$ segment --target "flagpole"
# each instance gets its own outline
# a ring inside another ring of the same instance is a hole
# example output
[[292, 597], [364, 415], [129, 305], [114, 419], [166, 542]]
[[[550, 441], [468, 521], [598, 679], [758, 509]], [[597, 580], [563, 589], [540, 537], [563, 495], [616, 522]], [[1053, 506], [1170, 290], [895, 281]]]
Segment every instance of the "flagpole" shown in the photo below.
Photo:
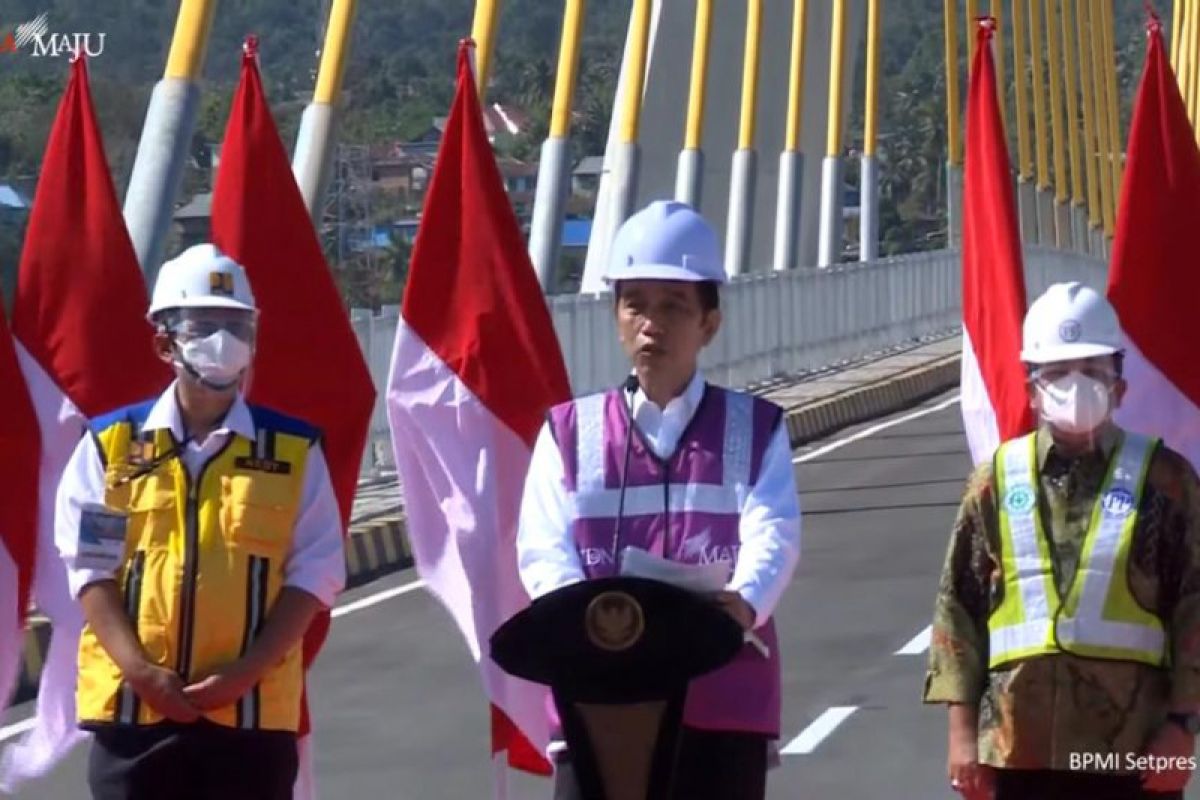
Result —
[[1061, 31], [1063, 55], [1065, 91], [1065, 130], [1069, 155], [1071, 182], [1071, 207], [1070, 212], [1073, 247], [1079, 252], [1089, 252], [1086, 210], [1086, 203], [1076, 110], [1078, 104], [1076, 51], [1073, 31], [1074, 17], [1072, 9], [1072, 0], [1062, 0], [1062, 22]]
[[1018, 198], [1020, 229], [1023, 242], [1037, 242], [1037, 199], [1034, 178], [1033, 158], [1028, 129], [1029, 115], [1027, 89], [1028, 66], [1026, 56], [1026, 16], [1019, 7], [1027, 0], [1012, 0], [1013, 10], [1014, 92], [1015, 96], [1018, 161]]
[[1005, 51], [1003, 32], [1003, 23], [1004, 15], [1003, 0], [990, 0], [990, 13], [994, 21], [993, 42], [993, 62], [997, 79], [997, 91], [1001, 124], [1007, 136], [1009, 125], [1007, 117], [1007, 83]]
[[318, 223], [322, 215], [321, 206], [328, 185], [330, 160], [336, 138], [337, 106], [340, 100], [353, 23], [357, 4], [356, 0], [332, 0], [317, 80], [312, 101], [303, 112], [297, 136], [292, 168], [310, 216]]
[[676, 200], [698, 209], [702, 198], [704, 157], [703, 146], [703, 132], [705, 118], [709, 60], [710, 56], [714, 0], [698, 0], [696, 10], [686, 126], [684, 147], [678, 158], [675, 195]]
[[804, 158], [800, 148], [800, 142], [803, 105], [805, 42], [807, 18], [807, 0], [793, 0], [793, 12], [790, 49], [788, 101], [784, 146], [780, 158], [773, 267], [776, 272], [796, 268], [800, 223], [801, 188], [803, 176]]
[[859, 257], [861, 262], [872, 262], [878, 258], [879, 219], [878, 166], [876, 155], [878, 115], [879, 53], [880, 48], [881, 8], [880, 0], [868, 0], [864, 138], [864, 144], [860, 167], [860, 215]]
[[732, 158], [726, 238], [725, 269], [730, 278], [747, 272], [751, 246], [757, 154], [755, 144], [763, 10], [763, 0], [746, 0], [747, 11], [744, 49], [738, 147]]
[[1046, 33], [1049, 57], [1048, 67], [1050, 95], [1055, 195], [1054, 199], [1055, 245], [1061, 249], [1069, 249], [1073, 246], [1069, 205], [1069, 186], [1067, 172], [1067, 159], [1064, 140], [1065, 135], [1062, 108], [1062, 64], [1060, 46], [1059, 16], [1055, 0], [1047, 0], [1044, 6], [1046, 18]]
[[961, 242], [962, 188], [962, 146], [959, 95], [957, 0], [944, 0], [944, 60], [946, 75], [947, 151], [947, 247], [956, 248]]
[[123, 213], [142, 271], [151, 285], [162, 260], [187, 157], [190, 149], [201, 96], [199, 83], [217, 0], [182, 0], [164, 74], [152, 93], [126, 196]]
[[821, 201], [819, 224], [819, 250], [818, 265], [824, 268], [840, 262], [843, 205], [842, 180], [842, 93], [847, 9], [845, 0], [833, 0], [833, 11], [828, 102], [827, 137], [826, 156], [822, 164]]
[[586, 0], [566, 0], [561, 37], [559, 58], [549, 134], [542, 147], [529, 241], [530, 256], [543, 291], [548, 294], [555, 292], [566, 201], [569, 194], [571, 158], [570, 141], [570, 121], [577, 78]]

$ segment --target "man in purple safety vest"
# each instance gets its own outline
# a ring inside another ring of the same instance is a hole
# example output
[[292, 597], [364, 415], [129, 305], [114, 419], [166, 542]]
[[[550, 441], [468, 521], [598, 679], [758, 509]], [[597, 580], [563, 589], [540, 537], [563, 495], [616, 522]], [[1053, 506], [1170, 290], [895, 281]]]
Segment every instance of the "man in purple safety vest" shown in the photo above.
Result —
[[[618, 574], [623, 552], [632, 548], [686, 564], [727, 563], [728, 581], [713, 599], [746, 629], [748, 643], [730, 664], [691, 682], [685, 705], [674, 798], [693, 800], [761, 800], [765, 795], [769, 753], [780, 733], [781, 678], [773, 612], [799, 561], [800, 515], [789, 440], [781, 408], [756, 396], [708, 384], [698, 366], [699, 354], [715, 337], [721, 324], [720, 287], [725, 280], [716, 234], [700, 215], [684, 204], [659, 200], [627, 220], [614, 239], [605, 279], [613, 288], [618, 336], [633, 368], [620, 386], [557, 406], [550, 413], [535, 444], [521, 508], [518, 553], [522, 581], [533, 599], [578, 581]], [[550, 747], [556, 767], [556, 799], [579, 798], [566, 746], [557, 741]]]

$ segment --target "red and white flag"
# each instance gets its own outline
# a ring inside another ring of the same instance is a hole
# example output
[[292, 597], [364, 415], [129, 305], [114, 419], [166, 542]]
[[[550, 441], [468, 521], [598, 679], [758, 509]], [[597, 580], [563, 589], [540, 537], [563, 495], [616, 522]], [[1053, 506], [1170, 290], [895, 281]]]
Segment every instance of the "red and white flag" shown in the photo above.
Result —
[[548, 408], [570, 398], [569, 380], [549, 313], [485, 133], [470, 62], [470, 43], [463, 43], [458, 54], [457, 89], [431, 182], [412, 259], [393, 356], [386, 401], [397, 468], [401, 478], [410, 538], [418, 571], [454, 617], [481, 671], [484, 688], [492, 706], [493, 758], [505, 752], [509, 766], [548, 775], [551, 768], [543, 755], [549, 742], [547, 689], [506, 675], [488, 656], [489, 637], [501, 624], [530, 603], [517, 569], [516, 542], [519, 508], [533, 444]]
[[[322, 444], [342, 517], [343, 536], [348, 528], [376, 393], [371, 375], [299, 190], [265, 95], [257, 63], [257, 40], [251, 36], [244, 49], [240, 82], [232, 102], [213, 198], [212, 233], [214, 244], [245, 267], [260, 313], [254, 365], [248, 389], [248, 400], [299, 418], [322, 430]], [[307, 691], [302, 710], [299, 774], [295, 796], [302, 799], [316, 796]], [[304, 639], [304, 666], [308, 670], [327, 638], [331, 614], [323, 611], [312, 624]]]
[[1107, 295], [1118, 312], [1126, 351], [1125, 376], [1130, 386], [1115, 419], [1125, 429], [1163, 438], [1168, 446], [1184, 455], [1200, 470], [1200, 375], [1190, 321], [1196, 320], [1196, 304], [1200, 294], [1200, 254], [1193, 243], [1200, 226], [1200, 155], [1181, 94], [1165, 53], [1159, 21], [1150, 21], [1146, 62], [1133, 113]]
[[33, 580], [37, 542], [37, 503], [39, 476], [36, 466], [40, 459], [40, 438], [37, 422], [25, 382], [20, 370], [4, 310], [3, 298], [0, 298], [0, 454], [0, 539], [0, 709], [6, 708], [13, 694], [20, 666], [28, 601]]
[[974, 463], [989, 460], [1000, 443], [1032, 429], [1033, 422], [1027, 394], [1025, 370], [1020, 360], [1023, 320], [1027, 309], [1021, 248], [1007, 144], [1000, 115], [991, 45], [995, 22], [985, 19], [980, 25], [970, 79], [967, 107], [962, 246], [963, 345], [960, 406]]
[[168, 368], [153, 353], [153, 330], [145, 318], [148, 302], [145, 284], [116, 197], [92, 103], [85, 59], [75, 61], [51, 131], [26, 232], [18, 275], [12, 324], [18, 358], [35, 407], [42, 442], [36, 579], [33, 594], [36, 605], [52, 622], [52, 636], [39, 685], [36, 726], [21, 744], [6, 752], [0, 774], [0, 788], [12, 787], [51, 768], [82, 738], [75, 721], [76, 657], [83, 615], [67, 586], [66, 571], [54, 543], [54, 499], [62, 472], [90, 418], [161, 393], [171, 378]]

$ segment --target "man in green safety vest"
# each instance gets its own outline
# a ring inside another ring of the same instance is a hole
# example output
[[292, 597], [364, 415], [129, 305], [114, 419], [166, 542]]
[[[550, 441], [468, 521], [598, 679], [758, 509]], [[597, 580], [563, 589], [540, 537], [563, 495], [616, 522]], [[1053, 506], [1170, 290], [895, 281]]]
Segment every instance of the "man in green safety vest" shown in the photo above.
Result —
[[949, 777], [952, 787], [967, 800], [1180, 798], [1194, 766], [1195, 737], [1200, 728], [1200, 491], [1194, 467], [1160, 441], [1122, 430], [1111, 419], [1125, 392], [1121, 332], [1115, 311], [1102, 295], [1077, 283], [1053, 285], [1030, 309], [1025, 320], [1021, 358], [1028, 368], [1031, 403], [1039, 422], [1035, 432], [1004, 443], [972, 474], [953, 530], [937, 596], [924, 701], [949, 705]]

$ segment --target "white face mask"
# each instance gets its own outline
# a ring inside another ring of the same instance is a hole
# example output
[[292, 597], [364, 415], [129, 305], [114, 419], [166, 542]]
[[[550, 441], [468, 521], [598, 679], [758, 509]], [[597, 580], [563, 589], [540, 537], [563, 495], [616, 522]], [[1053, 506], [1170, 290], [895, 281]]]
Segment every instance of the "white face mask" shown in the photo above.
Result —
[[226, 330], [220, 330], [208, 337], [188, 340], [178, 344], [182, 366], [211, 388], [218, 390], [227, 389], [234, 385], [251, 362], [252, 354], [251, 346]]
[[1109, 389], [1105, 384], [1096, 379], [1078, 372], [1072, 372], [1049, 383], [1038, 383], [1037, 388], [1041, 401], [1041, 414], [1044, 420], [1052, 426], [1066, 433], [1083, 434], [1096, 430], [1108, 418], [1111, 406]]

